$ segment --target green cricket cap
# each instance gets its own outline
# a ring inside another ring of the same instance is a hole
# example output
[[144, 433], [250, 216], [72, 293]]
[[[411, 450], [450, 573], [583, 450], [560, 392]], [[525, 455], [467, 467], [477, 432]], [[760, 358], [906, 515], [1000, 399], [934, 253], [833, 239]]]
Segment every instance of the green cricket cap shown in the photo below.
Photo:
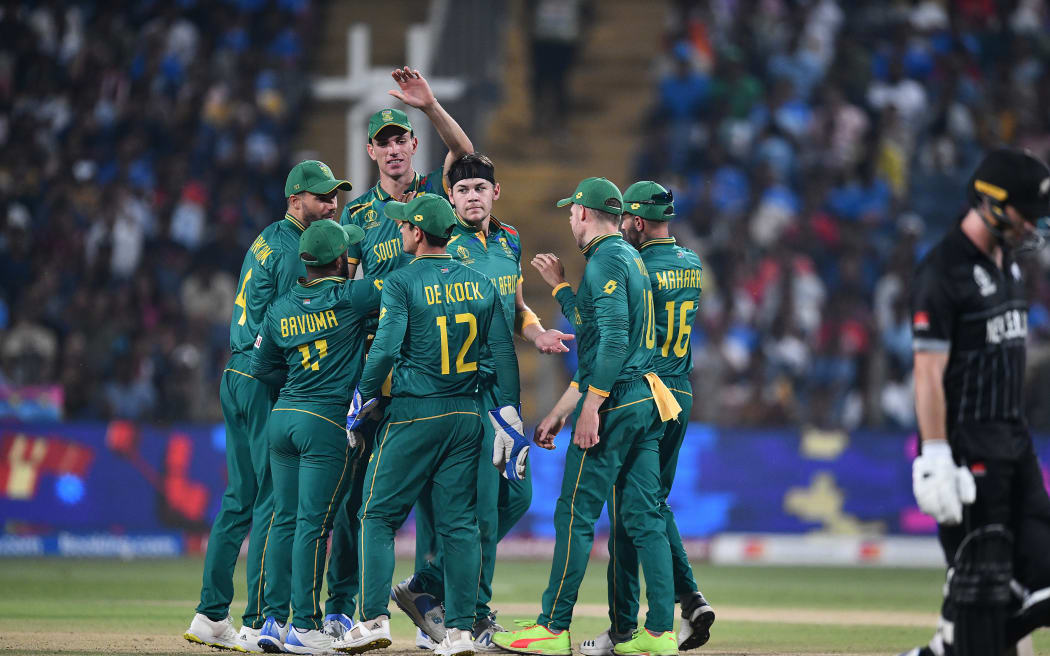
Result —
[[623, 193], [624, 213], [632, 214], [647, 220], [658, 221], [668, 221], [675, 216], [673, 200], [673, 194], [663, 186], [653, 181], [639, 181], [628, 187]]
[[453, 227], [457, 222], [456, 214], [447, 200], [439, 195], [425, 193], [417, 196], [407, 203], [388, 201], [384, 207], [384, 212], [388, 218], [399, 221], [406, 221], [412, 225], [420, 227], [423, 231], [434, 236], [445, 238], [449, 237]]
[[311, 266], [324, 266], [336, 260], [340, 255], [345, 253], [349, 245], [354, 244], [362, 240], [365, 235], [363, 229], [355, 225], [342, 226], [329, 218], [312, 222], [302, 234], [299, 241], [299, 255], [304, 263]]
[[395, 109], [386, 108], [375, 112], [370, 118], [368, 124], [368, 136], [369, 140], [373, 139], [379, 131], [388, 126], [394, 126], [402, 128], [408, 132], [412, 132], [413, 128], [405, 112]]
[[315, 160], [305, 160], [295, 165], [291, 170], [286, 178], [285, 193], [285, 198], [304, 192], [309, 192], [321, 195], [327, 194], [338, 188], [349, 191], [353, 188], [349, 181], [335, 178], [330, 168], [322, 162]]
[[623, 198], [617, 186], [606, 178], [596, 177], [589, 177], [580, 182], [572, 196], [558, 201], [556, 206], [561, 207], [575, 203], [582, 206], [611, 213], [617, 215], [621, 215], [623, 210]]

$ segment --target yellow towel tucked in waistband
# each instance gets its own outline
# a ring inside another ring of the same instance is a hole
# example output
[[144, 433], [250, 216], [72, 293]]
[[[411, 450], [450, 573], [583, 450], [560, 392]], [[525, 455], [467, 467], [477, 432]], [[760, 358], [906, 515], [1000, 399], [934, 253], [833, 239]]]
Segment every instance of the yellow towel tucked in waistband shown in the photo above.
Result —
[[656, 404], [660, 414], [661, 421], [664, 422], [677, 418], [682, 411], [682, 408], [672, 393], [658, 376], [655, 372], [648, 372], [644, 377], [651, 389]]

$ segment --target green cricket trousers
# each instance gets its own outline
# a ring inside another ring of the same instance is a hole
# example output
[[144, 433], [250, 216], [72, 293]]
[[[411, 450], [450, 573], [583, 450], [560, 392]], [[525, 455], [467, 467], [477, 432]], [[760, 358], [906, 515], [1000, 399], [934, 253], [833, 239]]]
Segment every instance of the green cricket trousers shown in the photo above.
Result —
[[472, 630], [481, 564], [481, 553], [476, 513], [476, 474], [483, 429], [477, 401], [472, 397], [421, 398], [401, 397], [391, 400], [371, 455], [365, 479], [361, 512], [361, 619], [370, 619], [389, 614], [387, 606], [394, 567], [394, 535], [424, 490], [428, 488], [432, 494], [439, 545], [445, 559], [445, 626]]
[[[503, 477], [500, 470], [491, 464], [495, 430], [487, 415], [487, 410], [498, 407], [494, 383], [485, 384], [479, 398], [484, 434], [477, 464], [477, 518], [481, 544], [482, 574], [479, 583], [474, 620], [480, 620], [489, 614], [498, 542], [507, 534], [528, 510], [532, 496], [532, 484], [527, 470], [523, 481], [511, 481]], [[444, 556], [437, 547], [436, 533], [434, 529], [431, 497], [425, 492], [415, 506], [416, 530], [416, 576], [423, 590], [444, 602]]]
[[346, 406], [342, 404], [311, 404], [278, 400], [267, 424], [273, 482], [273, 521], [267, 537], [266, 586], [266, 615], [287, 622], [290, 599], [293, 626], [307, 630], [323, 629], [320, 592], [327, 554], [327, 538], [348, 482], [353, 476], [353, 467], [362, 465], [349, 445], [345, 430]]
[[[659, 460], [659, 442], [664, 430], [650, 386], [644, 379], [615, 384], [599, 411], [599, 444], [585, 450], [569, 444], [560, 496], [556, 504], [554, 519], [556, 539], [549, 583], [542, 597], [542, 612], [536, 623], [557, 631], [569, 628], [580, 585], [584, 576], [594, 539], [594, 526], [607, 499], [611, 497], [614, 486], [620, 491], [620, 519], [637, 549], [646, 580], [649, 609], [645, 625], [653, 633], [672, 630], [674, 610], [672, 569], [665, 523], [659, 508], [660, 475]], [[585, 394], [577, 407], [576, 417], [585, 399]]]
[[250, 355], [234, 353], [227, 364], [220, 383], [220, 403], [224, 418], [226, 433], [227, 486], [209, 536], [203, 569], [201, 597], [196, 611], [216, 621], [227, 617], [234, 594], [233, 576], [242, 543], [251, 529], [246, 565], [248, 602], [242, 618], [243, 624], [254, 628], [262, 627], [264, 543], [272, 512], [272, 487], [269, 464], [269, 452], [264, 431], [276, 395], [274, 390], [248, 374], [250, 367]]
[[[680, 598], [698, 590], [672, 511], [667, 501], [676, 473], [679, 452], [686, 432], [693, 402], [691, 384], [688, 375], [662, 378], [683, 409], [677, 421], [665, 422], [659, 448], [660, 486], [658, 498], [659, 508], [665, 524], [672, 562], [675, 598]], [[608, 502], [610, 529], [608, 545], [610, 558], [607, 571], [610, 625], [615, 633], [632, 633], [636, 627], [639, 604], [639, 563], [638, 550], [620, 520], [623, 490], [614, 487], [612, 496]]]
[[328, 592], [325, 608], [326, 614], [344, 614], [352, 618], [356, 610], [356, 602], [360, 589], [359, 537], [360, 531], [359, 513], [362, 501], [363, 484], [367, 465], [381, 420], [390, 400], [389, 396], [381, 396], [373, 415], [381, 419], [366, 419], [361, 428], [361, 432], [365, 437], [365, 443], [360, 446], [354, 456], [356, 465], [351, 468], [352, 474], [349, 485], [338, 508], [331, 536], [331, 552], [326, 576]]

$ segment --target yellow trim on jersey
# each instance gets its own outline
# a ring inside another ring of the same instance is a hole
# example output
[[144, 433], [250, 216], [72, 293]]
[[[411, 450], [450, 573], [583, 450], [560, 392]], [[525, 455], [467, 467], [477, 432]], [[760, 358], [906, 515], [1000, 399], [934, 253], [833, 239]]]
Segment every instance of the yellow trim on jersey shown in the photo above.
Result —
[[268, 526], [261, 557], [259, 583], [257, 594], [257, 606], [260, 616], [263, 615], [263, 605], [261, 599], [263, 591], [263, 584], [265, 568], [265, 560], [270, 532], [275, 516], [275, 512], [272, 512], [270, 522]]
[[592, 391], [600, 396], [604, 398], [608, 398], [611, 393], [597, 388], [591, 384], [588, 388], [588, 391]]
[[227, 372], [229, 372], [236, 373], [243, 376], [253, 379], [255, 379], [255, 377], [240, 371], [234, 369], [228, 368], [227, 368], [222, 371]]
[[578, 390], [579, 389], [579, 385], [577, 381], [574, 380], [569, 382], [570, 387], [574, 388]]
[[581, 250], [582, 253], [587, 254], [595, 248], [600, 242], [610, 238], [615, 238], [617, 237], [622, 238], [622, 234], [618, 233], [611, 233], [597, 236], [585, 245]]
[[347, 260], [349, 264], [355, 264], [355, 265], [360, 263], [360, 259], [354, 258], [347, 256]]
[[563, 282], [556, 285], [552, 291], [552, 297], [555, 297], [558, 292], [564, 287], [572, 287], [568, 282]]
[[271, 412], [284, 411], [291, 411], [304, 413], [321, 419], [345, 431], [345, 425], [342, 426], [322, 415], [305, 410], [294, 408], [274, 408]]
[[301, 223], [300, 220], [288, 213], [286, 213], [284, 217], [285, 219], [290, 221], [298, 228], [300, 232], [304, 232], [307, 226]]
[[669, 390], [692, 397], [694, 395], [690, 392], [684, 391], [685, 390], [680, 390], [676, 388], [672, 388], [668, 387]]
[[665, 244], [672, 245], [676, 244], [676, 240], [673, 236], [668, 238], [658, 238], [647, 241], [641, 244], [638, 248], [639, 251], [649, 246], [654, 245]]
[[442, 254], [430, 254], [416, 255], [410, 263], [414, 262], [421, 259], [452, 259], [451, 254], [446, 253]]
[[319, 278], [303, 283], [298, 283], [303, 287], [311, 287], [316, 285], [322, 282], [328, 281], [332, 281], [340, 283], [346, 283], [347, 278], [340, 276], [324, 276], [326, 277]]

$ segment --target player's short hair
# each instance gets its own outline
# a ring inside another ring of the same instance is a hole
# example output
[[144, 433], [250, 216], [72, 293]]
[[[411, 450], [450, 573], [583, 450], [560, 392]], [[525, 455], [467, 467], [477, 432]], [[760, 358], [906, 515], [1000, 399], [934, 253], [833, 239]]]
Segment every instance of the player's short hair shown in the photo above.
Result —
[[429, 233], [425, 231], [422, 231], [426, 242], [431, 246], [438, 247], [446, 247], [451, 236], [445, 237], [440, 237]]
[[584, 207], [584, 212], [591, 212], [597, 219], [619, 225], [621, 217], [615, 214], [606, 211], [588, 207]]
[[448, 170], [448, 179], [450, 187], [455, 185], [459, 180], [481, 178], [495, 184], [494, 165], [490, 158], [483, 154], [474, 152], [463, 156], [453, 162]]

